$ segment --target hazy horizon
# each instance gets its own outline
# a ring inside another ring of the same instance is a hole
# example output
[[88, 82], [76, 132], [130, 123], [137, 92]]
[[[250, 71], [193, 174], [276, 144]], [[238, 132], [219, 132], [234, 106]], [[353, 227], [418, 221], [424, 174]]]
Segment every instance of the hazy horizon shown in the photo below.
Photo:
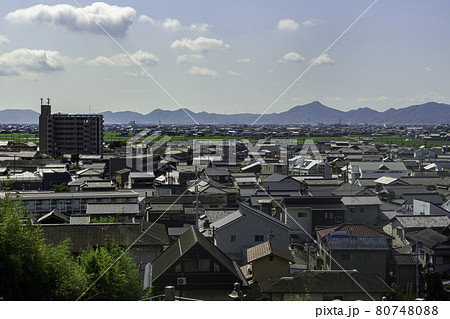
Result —
[[[450, 104], [448, 89], [448, 75], [450, 71], [448, 38], [450, 3], [441, 1], [378, 1], [368, 10], [373, 1], [269, 1], [212, 2], [203, 0], [135, 2], [130, 0], [97, 2], [80, 0], [81, 9], [74, 0], [49, 1], [4, 2], [0, 8], [0, 109], [31, 109], [39, 112], [39, 98], [50, 97], [54, 113], [92, 113], [130, 111], [146, 114], [155, 109], [176, 110], [181, 106], [195, 112], [226, 114], [248, 113], [261, 114], [273, 103], [267, 113], [279, 113], [296, 106], [316, 101], [340, 111], [347, 111], [365, 107], [380, 111], [433, 101]], [[309, 66], [331, 45], [330, 50], [308, 70]], [[91, 17], [109, 32], [113, 40], [92, 21]], [[136, 66], [135, 61], [139, 62], [145, 71]], [[307, 70], [294, 86], [294, 81]], [[149, 78], [145, 72], [151, 75], [158, 83]]]

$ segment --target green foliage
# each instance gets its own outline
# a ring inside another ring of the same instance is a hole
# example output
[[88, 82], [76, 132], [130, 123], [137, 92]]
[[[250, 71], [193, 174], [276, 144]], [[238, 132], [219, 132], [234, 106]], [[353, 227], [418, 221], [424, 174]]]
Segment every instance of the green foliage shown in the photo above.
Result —
[[91, 219], [90, 222], [93, 223], [117, 223], [118, 221], [117, 217], [113, 216], [102, 216], [100, 217]]
[[29, 216], [26, 211], [11, 198], [8, 193], [0, 204], [0, 296], [7, 300], [73, 300], [87, 287], [87, 278], [82, 268], [72, 260], [67, 241], [62, 245], [55, 247], [50, 246], [45, 243], [41, 230], [37, 227], [32, 225]]
[[52, 185], [52, 186], [51, 190], [55, 192], [66, 192], [70, 191], [70, 189], [68, 185], [64, 183], [60, 183], [62, 184], [56, 184]]
[[447, 294], [443, 287], [442, 282], [441, 275], [437, 272], [433, 271], [432, 267], [425, 267], [421, 273], [420, 279], [421, 283], [421, 295], [425, 300], [434, 301], [438, 301], [447, 300]]
[[80, 155], [77, 153], [72, 153], [71, 155], [70, 162], [76, 164], [77, 166], [80, 159]]
[[296, 294], [293, 298], [286, 300], [289, 301], [310, 301], [312, 300], [309, 294], [310, 293], [306, 293], [304, 296], [300, 297], [300, 295]]
[[[83, 252], [79, 258], [79, 262], [87, 274], [91, 286], [98, 278], [98, 280], [80, 300], [103, 300], [107, 301], [118, 300], [137, 300], [141, 299], [144, 293], [138, 270], [136, 266], [128, 252], [124, 253], [124, 249], [107, 240], [106, 245], [102, 247], [91, 248]], [[100, 279], [100, 277], [107, 269], [107, 271]]]
[[416, 297], [415, 293], [413, 290], [413, 286], [412, 282], [407, 288], [406, 291], [399, 286], [394, 283], [391, 286], [391, 287], [393, 291], [392, 293], [388, 293], [386, 297], [387, 297], [389, 301], [414, 301]]

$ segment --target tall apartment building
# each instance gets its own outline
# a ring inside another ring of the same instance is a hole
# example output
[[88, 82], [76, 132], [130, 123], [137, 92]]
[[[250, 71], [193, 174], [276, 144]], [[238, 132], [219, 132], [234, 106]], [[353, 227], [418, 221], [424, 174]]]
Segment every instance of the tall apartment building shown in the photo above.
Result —
[[57, 156], [74, 153], [94, 155], [101, 155], [102, 151], [103, 135], [103, 115], [72, 114], [51, 114], [51, 107], [49, 98], [46, 105], [41, 98], [41, 113], [39, 119], [39, 145], [41, 153]]

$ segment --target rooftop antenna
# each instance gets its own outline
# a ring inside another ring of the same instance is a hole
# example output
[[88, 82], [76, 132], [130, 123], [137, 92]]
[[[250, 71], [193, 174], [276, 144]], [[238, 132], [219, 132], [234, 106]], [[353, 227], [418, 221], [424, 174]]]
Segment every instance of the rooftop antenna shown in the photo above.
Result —
[[50, 105], [50, 98], [47, 98], [47, 105]]

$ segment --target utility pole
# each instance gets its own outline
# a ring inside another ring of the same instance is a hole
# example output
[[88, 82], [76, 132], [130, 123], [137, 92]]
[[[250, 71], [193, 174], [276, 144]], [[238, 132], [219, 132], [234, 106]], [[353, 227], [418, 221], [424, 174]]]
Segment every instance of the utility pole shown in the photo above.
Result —
[[195, 166], [195, 177], [196, 175], [195, 185], [196, 201], [195, 200], [196, 208], [196, 219], [195, 217], [196, 222], [196, 226], [197, 230], [199, 229], [199, 225], [198, 220], [199, 219], [198, 212], [198, 175], [197, 166]]
[[418, 241], [416, 238], [416, 298], [419, 298], [419, 252], [418, 245]]

